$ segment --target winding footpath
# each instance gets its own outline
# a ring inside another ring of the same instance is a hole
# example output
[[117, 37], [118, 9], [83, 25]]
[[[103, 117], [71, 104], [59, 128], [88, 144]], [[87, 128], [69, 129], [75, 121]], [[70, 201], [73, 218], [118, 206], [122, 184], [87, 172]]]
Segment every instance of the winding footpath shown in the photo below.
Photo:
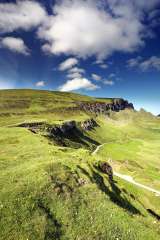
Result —
[[[117, 172], [113, 171], [113, 175], [126, 181], [133, 184], [134, 185], [139, 186], [137, 187], [145, 189], [147, 190], [155, 194], [155, 195], [160, 197], [160, 191], [157, 190], [148, 186], [141, 184], [137, 182], [130, 176], [121, 174]], [[104, 142], [104, 144], [97, 146], [97, 147], [92, 153], [92, 155], [95, 155], [100, 149], [102, 147], [106, 144]]]

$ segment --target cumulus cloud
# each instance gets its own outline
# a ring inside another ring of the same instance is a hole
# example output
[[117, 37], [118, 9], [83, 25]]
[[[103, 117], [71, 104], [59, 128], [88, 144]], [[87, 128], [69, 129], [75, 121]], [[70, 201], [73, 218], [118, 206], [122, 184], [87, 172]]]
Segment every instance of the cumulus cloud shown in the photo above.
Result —
[[64, 71], [69, 69], [78, 64], [78, 60], [75, 58], [69, 58], [67, 59], [59, 65], [59, 69], [60, 71]]
[[45, 82], [43, 81], [39, 81], [35, 84], [37, 88], [38, 87], [44, 87], [45, 86]]
[[9, 49], [9, 50], [14, 52], [19, 53], [26, 55], [29, 55], [30, 53], [29, 49], [28, 48], [25, 44], [23, 40], [24, 39], [12, 37], [4, 37], [6, 38], [2, 38], [0, 42], [0, 47], [3, 47]]
[[92, 75], [92, 79], [98, 81], [100, 81], [102, 79], [101, 76], [98, 75], [93, 73]]
[[[103, 59], [115, 51], [130, 52], [135, 50], [140, 46], [144, 44], [143, 40], [145, 28], [143, 21], [143, 12], [152, 9], [158, 1], [154, 1], [122, 0], [109, 0], [101, 2], [105, 4], [98, 3], [98, 1], [82, 0], [62, 0], [53, 7], [53, 15], [49, 17], [43, 26], [39, 28], [38, 34], [39, 38], [46, 40], [43, 50], [47, 49], [49, 51], [53, 54], [70, 54], [84, 58], [94, 55], [99, 59]], [[109, 6], [110, 11], [105, 7]], [[101, 66], [105, 68], [105, 65]]]
[[44, 9], [38, 2], [34, 1], [27, 0], [21, 1], [19, 0], [15, 3], [0, 3], [0, 31], [1, 33], [12, 32], [18, 29], [28, 30], [32, 28], [37, 26], [43, 22], [46, 17], [46, 13]]
[[147, 59], [143, 59], [143, 58], [139, 56], [139, 57], [128, 60], [128, 62], [127, 63], [130, 68], [134, 68], [135, 67], [141, 69], [142, 71], [153, 70], [153, 69], [156, 70], [160, 71], [160, 57], [155, 56], [151, 56], [151, 57]]
[[89, 80], [85, 78], [74, 78], [76, 79], [69, 80], [61, 86], [59, 88], [60, 91], [70, 91], [82, 89], [89, 90], [95, 90], [99, 88], [98, 86], [94, 84]]
[[103, 84], [104, 83], [106, 85], [113, 86], [114, 85], [114, 81], [112, 80], [104, 80]]

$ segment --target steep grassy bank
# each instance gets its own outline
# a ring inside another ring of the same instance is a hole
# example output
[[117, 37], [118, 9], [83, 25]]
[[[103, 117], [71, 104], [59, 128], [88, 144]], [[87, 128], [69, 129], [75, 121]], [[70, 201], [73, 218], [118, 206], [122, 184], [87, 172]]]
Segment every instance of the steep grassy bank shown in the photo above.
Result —
[[[111, 163], [116, 170], [133, 176], [144, 183], [158, 188], [160, 184], [159, 174], [160, 120], [144, 112], [125, 111], [117, 113], [113, 113], [108, 117], [101, 115], [94, 117], [98, 125], [86, 132], [81, 126], [81, 122], [92, 117], [91, 113], [77, 110], [75, 116], [73, 110], [68, 111], [68, 102], [73, 97], [82, 100], [83, 96], [69, 94], [34, 92], [26, 92], [28, 101], [35, 100], [25, 109], [14, 102], [16, 95], [21, 103], [26, 98], [24, 90], [19, 93], [14, 90], [14, 98], [12, 92], [1, 92], [1, 106], [5, 104], [6, 96], [8, 100], [8, 107], [0, 108], [0, 147], [0, 185], [1, 189], [0, 198], [0, 239], [19, 240], [25, 239], [32, 240], [50, 239], [70, 240], [74, 239], [81, 240], [117, 240], [149, 239], [158, 240], [160, 236], [160, 225], [158, 219], [146, 209], [150, 209], [160, 216], [160, 210], [159, 206], [160, 198], [148, 192], [116, 178], [114, 182], [110, 182], [107, 175], [103, 174], [98, 167], [98, 161], [112, 159]], [[69, 120], [76, 120], [78, 130], [82, 135], [66, 140], [59, 144], [45, 135], [44, 129], [35, 133], [23, 127], [16, 127], [21, 122], [30, 122], [42, 120], [54, 126]], [[45, 94], [53, 96], [63, 104], [65, 97], [67, 103], [63, 105], [64, 111], [51, 111], [54, 102], [49, 106], [46, 114], [40, 112], [40, 106], [43, 101], [50, 104]], [[91, 154], [96, 145], [106, 143], [102, 149], [93, 156]], [[36, 111], [33, 115], [27, 112], [32, 107], [36, 101], [37, 107]], [[39, 101], [38, 94], [42, 95]], [[75, 146], [75, 140], [79, 142]], [[84, 136], [79, 143], [80, 137]]]

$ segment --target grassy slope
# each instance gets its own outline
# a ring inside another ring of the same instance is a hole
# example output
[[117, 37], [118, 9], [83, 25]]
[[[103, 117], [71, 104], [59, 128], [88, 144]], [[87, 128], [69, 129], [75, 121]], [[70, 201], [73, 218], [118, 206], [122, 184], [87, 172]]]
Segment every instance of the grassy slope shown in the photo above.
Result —
[[[151, 216], [147, 213], [146, 208], [150, 208], [159, 213], [158, 198], [152, 194], [144, 190], [138, 189], [130, 184], [118, 179], [114, 184], [109, 183], [108, 178], [96, 168], [97, 160], [112, 158], [115, 168], [122, 172], [132, 174], [138, 179], [158, 187], [160, 183], [158, 174], [159, 168], [159, 148], [160, 144], [159, 135], [159, 121], [143, 113], [139, 114], [129, 112], [117, 113], [107, 120], [102, 117], [98, 118], [99, 127], [88, 133], [88, 137], [93, 139], [100, 143], [104, 143], [108, 142], [100, 152], [95, 156], [91, 156], [90, 151], [86, 150], [82, 148], [78, 149], [66, 148], [53, 145], [47, 139], [40, 135], [33, 134], [26, 129], [13, 127], [12, 128], [4, 127], [3, 123], [10, 124], [26, 120], [33, 120], [45, 117], [45, 120], [56, 121], [61, 114], [61, 120], [65, 120], [71, 118], [71, 113], [67, 111], [63, 114], [58, 112], [50, 113], [49, 106], [47, 115], [39, 114], [39, 110], [32, 115], [28, 114], [28, 110], [15, 106], [16, 111], [14, 111], [9, 104], [7, 108], [3, 107], [1, 113], [5, 111], [11, 112], [22, 112], [24, 109], [23, 115], [15, 114], [13, 119], [9, 116], [1, 114], [0, 121], [1, 125], [0, 130], [0, 185], [1, 189], [0, 202], [0, 239], [62, 239], [66, 240], [77, 239], [81, 240], [120, 239], [126, 240], [131, 239], [148, 239], [152, 240], [159, 239], [160, 231], [158, 222]], [[1, 106], [5, 104], [4, 100], [7, 96], [9, 103], [13, 97], [11, 92], [1, 92]], [[55, 101], [58, 97], [59, 93], [52, 94], [51, 92], [36, 92], [36, 94], [45, 94], [50, 95]], [[66, 103], [73, 96], [80, 99], [80, 96], [63, 94], [63, 100], [66, 96]], [[29, 91], [31, 99], [35, 98], [33, 102], [39, 101], [35, 96], [35, 92]], [[28, 96], [28, 92], [24, 90], [18, 98], [21, 100], [26, 97], [24, 93]], [[49, 99], [45, 95], [44, 100], [49, 105]], [[81, 120], [81, 117], [76, 113], [76, 119]], [[130, 121], [125, 122], [127, 113]], [[29, 109], [32, 109], [34, 104], [30, 103]], [[37, 103], [37, 108], [40, 108], [39, 103]], [[87, 114], [81, 113], [87, 118]], [[136, 174], [134, 173], [136, 165]]]

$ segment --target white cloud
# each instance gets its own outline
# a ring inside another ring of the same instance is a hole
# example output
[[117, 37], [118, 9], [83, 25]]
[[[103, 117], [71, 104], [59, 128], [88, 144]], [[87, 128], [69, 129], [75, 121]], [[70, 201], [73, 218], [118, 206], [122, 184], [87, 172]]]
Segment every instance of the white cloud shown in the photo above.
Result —
[[35, 84], [37, 88], [38, 87], [44, 87], [45, 86], [45, 82], [44, 81], [40, 81]]
[[14, 52], [19, 53], [26, 55], [27, 55], [31, 54], [28, 52], [30, 52], [28, 48], [25, 44], [23, 40], [24, 39], [12, 37], [4, 37], [6, 38], [2, 38], [0, 42], [0, 47], [3, 47], [8, 49]]
[[72, 79], [77, 78], [81, 78], [82, 76], [82, 74], [78, 72], [72, 72], [74, 73], [69, 73], [67, 74], [67, 78]]
[[78, 64], [78, 60], [75, 58], [69, 58], [67, 59], [59, 65], [59, 69], [60, 71], [64, 71], [69, 69]]
[[105, 80], [103, 83], [106, 85], [113, 86], [114, 85], [114, 81], [112, 80]]
[[128, 64], [129, 67], [133, 68], [135, 67], [141, 69], [143, 71], [151, 70], [154, 69], [160, 71], [160, 57], [155, 56], [151, 56], [151, 57], [147, 59], [143, 59], [142, 57], [139, 57], [128, 60], [127, 64]]
[[92, 79], [98, 81], [100, 81], [102, 79], [101, 76], [98, 75], [93, 73], [92, 75]]
[[91, 90], [95, 90], [99, 88], [98, 86], [94, 84], [89, 80], [85, 78], [74, 78], [76, 79], [69, 80], [61, 86], [59, 88], [60, 91], [71, 91], [80, 89]]
[[108, 67], [108, 65], [103, 63], [103, 64], [98, 65], [103, 69], [107, 69]]
[[81, 68], [75, 67], [70, 69], [69, 68], [69, 73], [83, 73], [81, 74], [85, 73], [85, 70]]
[[74, 68], [68, 69], [67, 79], [68, 78], [70, 79], [74, 79], [77, 78], [75, 79], [80, 78], [78, 79], [83, 78], [83, 74], [85, 73], [85, 70], [81, 68], [77, 67], [72, 67]]
[[160, 58], [155, 56], [153, 56], [148, 59], [140, 63], [140, 68], [144, 71], [151, 69], [153, 69], [160, 70]]
[[101, 59], [97, 59], [93, 64], [95, 64], [99, 65], [99, 67], [103, 69], [107, 69], [108, 67], [108, 65], [104, 63], [105, 62]]
[[[109, 4], [110, 11], [105, 10], [107, 9], [104, 1], [104, 6], [97, 1], [85, 0], [87, 1], [77, 0], [63, 0], [54, 6], [53, 11], [54, 15], [50, 16], [43, 26], [39, 28], [38, 34], [39, 38], [46, 40], [45, 48], [53, 54], [70, 54], [85, 58], [89, 56], [96, 55], [98, 59], [102, 59], [113, 53], [115, 51], [130, 52], [136, 50], [139, 46], [143, 45], [145, 27], [143, 21], [143, 11], [151, 10], [155, 5], [157, 1], [150, 1], [146, 3], [146, 1], [120, 0], [107, 0], [106, 4]], [[105, 65], [101, 66], [105, 68]]]
[[26, 0], [22, 1], [21, 2], [20, 0], [15, 3], [0, 3], [0, 31], [1, 33], [12, 32], [18, 29], [28, 30], [32, 28], [37, 26], [43, 22], [46, 17], [46, 13], [44, 9], [38, 2]]
[[133, 67], [134, 67], [138, 66], [140, 61], [141, 61], [142, 58], [139, 56], [138, 57], [130, 59], [127, 61], [127, 65], [132, 68]]

